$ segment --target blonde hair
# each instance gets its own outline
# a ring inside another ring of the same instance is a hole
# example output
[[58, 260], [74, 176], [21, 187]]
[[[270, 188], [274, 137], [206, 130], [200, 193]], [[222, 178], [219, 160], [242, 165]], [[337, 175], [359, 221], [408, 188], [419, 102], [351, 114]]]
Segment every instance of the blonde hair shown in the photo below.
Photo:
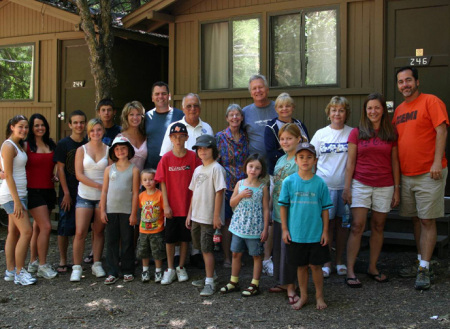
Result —
[[90, 119], [87, 125], [87, 132], [88, 140], [90, 140], [90, 139], [89, 135], [92, 130], [94, 126], [98, 124], [99, 125], [102, 127], [103, 132], [105, 132], [104, 124], [103, 123], [101, 119], [97, 118]]
[[346, 113], [345, 122], [343, 123], [346, 123], [350, 116], [351, 110], [350, 111], [350, 106], [348, 101], [345, 97], [339, 96], [333, 96], [330, 101], [326, 107], [325, 112], [328, 118], [329, 118], [331, 107], [339, 106], [339, 105], [344, 107]]
[[292, 135], [296, 138], [302, 137], [302, 140], [303, 138], [303, 137], [301, 134], [301, 133], [300, 129], [296, 123], [285, 123], [280, 129], [278, 135], [279, 138], [281, 138], [281, 135], [285, 132], [286, 132]]
[[125, 105], [123, 109], [121, 114], [121, 118], [122, 132], [126, 131], [129, 127], [128, 118], [128, 116], [134, 108], [135, 109], [141, 114], [142, 118], [141, 122], [139, 126], [139, 131], [142, 135], [146, 136], [145, 127], [144, 117], [145, 115], [145, 109], [140, 101], [133, 101], [126, 104]]
[[288, 93], [284, 92], [283, 92], [276, 98], [275, 103], [275, 108], [277, 108], [279, 106], [287, 104], [292, 105], [293, 108], [295, 108], [295, 106], [294, 102], [292, 98]]

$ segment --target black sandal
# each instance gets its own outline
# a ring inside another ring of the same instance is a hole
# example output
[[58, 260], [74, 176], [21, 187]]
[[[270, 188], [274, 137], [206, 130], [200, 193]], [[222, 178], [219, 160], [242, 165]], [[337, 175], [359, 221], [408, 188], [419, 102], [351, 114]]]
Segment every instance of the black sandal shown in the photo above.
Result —
[[[240, 288], [239, 283], [237, 283], [230, 281], [229, 283], [220, 289], [220, 293], [222, 294], [226, 294], [228, 293], [240, 291]], [[228, 288], [228, 284], [229, 285], [233, 286], [233, 288]]]

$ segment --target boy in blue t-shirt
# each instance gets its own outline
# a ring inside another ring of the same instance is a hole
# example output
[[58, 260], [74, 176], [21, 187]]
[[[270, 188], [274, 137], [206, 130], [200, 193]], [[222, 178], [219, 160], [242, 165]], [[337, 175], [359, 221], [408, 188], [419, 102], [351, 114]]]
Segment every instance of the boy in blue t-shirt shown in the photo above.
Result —
[[291, 307], [297, 310], [303, 307], [307, 303], [308, 265], [311, 270], [312, 276], [316, 291], [316, 309], [323, 309], [327, 307], [323, 295], [323, 282], [322, 265], [331, 259], [327, 245], [328, 241], [329, 209], [333, 206], [326, 183], [311, 171], [317, 162], [315, 147], [308, 143], [300, 143], [296, 149], [295, 161], [299, 168], [298, 172], [289, 176], [283, 181], [279, 201], [283, 240], [287, 245], [287, 261], [290, 266], [297, 267], [297, 273], [300, 290], [300, 299]]

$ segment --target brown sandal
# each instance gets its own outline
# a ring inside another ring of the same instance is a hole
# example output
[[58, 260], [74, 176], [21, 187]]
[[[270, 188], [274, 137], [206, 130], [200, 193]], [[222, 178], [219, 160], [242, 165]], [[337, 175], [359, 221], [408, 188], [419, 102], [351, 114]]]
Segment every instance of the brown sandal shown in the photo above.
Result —
[[[240, 288], [239, 283], [237, 283], [230, 281], [229, 283], [220, 289], [221, 294], [227, 294], [227, 293], [240, 291]], [[229, 288], [228, 285], [234, 286], [232, 287], [234, 288]]]
[[244, 297], [248, 297], [258, 295], [260, 293], [259, 286], [257, 286], [254, 284], [250, 284], [248, 288], [243, 291], [242, 291], [241, 295]]

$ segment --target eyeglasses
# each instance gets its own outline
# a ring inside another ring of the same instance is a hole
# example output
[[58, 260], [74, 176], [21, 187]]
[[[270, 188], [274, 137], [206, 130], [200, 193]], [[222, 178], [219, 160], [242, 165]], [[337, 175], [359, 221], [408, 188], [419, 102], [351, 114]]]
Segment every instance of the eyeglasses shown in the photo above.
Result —
[[189, 110], [194, 109], [199, 109], [200, 107], [200, 105], [198, 104], [189, 104], [184, 107]]

